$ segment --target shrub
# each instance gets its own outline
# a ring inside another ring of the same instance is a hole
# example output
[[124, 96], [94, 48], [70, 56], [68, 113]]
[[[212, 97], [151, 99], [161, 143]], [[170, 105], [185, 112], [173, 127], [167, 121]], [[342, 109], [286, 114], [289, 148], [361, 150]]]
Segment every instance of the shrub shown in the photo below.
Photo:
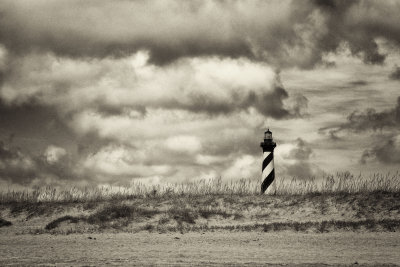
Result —
[[77, 217], [69, 216], [71, 215], [67, 215], [62, 217], [61, 217], [55, 220], [54, 220], [46, 225], [45, 228], [46, 230], [50, 230], [58, 227], [60, 223], [64, 222], [65, 221], [69, 221], [71, 223], [78, 223], [81, 219]]
[[4, 219], [0, 218], [0, 227], [6, 226], [10, 226], [13, 224], [11, 222]]
[[110, 222], [119, 220], [124, 223], [122, 225], [127, 225], [130, 221], [139, 219], [144, 218], [150, 218], [159, 213], [159, 210], [152, 210], [135, 207], [123, 204], [112, 204], [105, 207], [99, 210], [87, 217], [87, 222], [91, 224], [96, 224], [102, 226], [106, 226]]

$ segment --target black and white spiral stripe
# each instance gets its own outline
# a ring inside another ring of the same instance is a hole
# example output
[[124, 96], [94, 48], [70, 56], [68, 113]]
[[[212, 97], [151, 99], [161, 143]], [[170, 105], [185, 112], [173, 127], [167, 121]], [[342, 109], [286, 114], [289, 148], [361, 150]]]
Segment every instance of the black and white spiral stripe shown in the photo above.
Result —
[[275, 177], [274, 166], [273, 152], [269, 151], [264, 151], [263, 154], [262, 175], [262, 179], [261, 192], [264, 193], [274, 180]]

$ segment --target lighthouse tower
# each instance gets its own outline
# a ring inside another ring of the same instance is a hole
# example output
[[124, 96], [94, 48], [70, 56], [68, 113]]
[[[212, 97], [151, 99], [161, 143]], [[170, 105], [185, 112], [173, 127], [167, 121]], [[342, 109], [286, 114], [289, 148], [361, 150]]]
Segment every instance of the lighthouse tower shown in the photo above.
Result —
[[264, 134], [264, 141], [259, 145], [262, 147], [263, 151], [262, 175], [261, 193], [264, 194], [267, 189], [271, 184], [274, 180], [275, 177], [274, 166], [273, 152], [276, 145], [272, 138], [272, 132], [268, 129]]

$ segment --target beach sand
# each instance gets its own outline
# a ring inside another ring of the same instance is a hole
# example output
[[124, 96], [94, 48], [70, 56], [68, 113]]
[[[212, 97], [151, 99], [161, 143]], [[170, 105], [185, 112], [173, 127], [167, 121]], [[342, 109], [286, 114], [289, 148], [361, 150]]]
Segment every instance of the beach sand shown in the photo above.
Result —
[[260, 265], [283, 266], [319, 266], [323, 265], [332, 266], [359, 266], [394, 265], [400, 262], [400, 233], [377, 232], [371, 233], [336, 232], [332, 233], [295, 233], [287, 231], [273, 233], [253, 232], [238, 232], [219, 231], [213, 232], [166, 233], [162, 234], [145, 232], [133, 233], [107, 233], [85, 234], [55, 235], [46, 234], [34, 235], [27, 235], [3, 234], [0, 238], [0, 265], [41, 265], [74, 266], [128, 265], [177, 265], [184, 266], [203, 265], [232, 265], [249, 266]]

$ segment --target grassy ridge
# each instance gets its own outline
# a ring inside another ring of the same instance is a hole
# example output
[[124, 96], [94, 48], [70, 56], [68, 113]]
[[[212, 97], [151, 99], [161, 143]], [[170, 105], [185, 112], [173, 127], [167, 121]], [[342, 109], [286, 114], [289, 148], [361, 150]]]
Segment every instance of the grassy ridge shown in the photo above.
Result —
[[204, 180], [187, 184], [149, 186], [138, 184], [128, 187], [105, 187], [89, 189], [74, 188], [67, 190], [52, 188], [43, 188], [30, 191], [3, 191], [0, 195], [0, 216], [2, 225], [17, 232], [40, 233], [76, 233], [110, 231], [124, 231], [131, 232], [144, 231], [205, 231], [224, 230], [247, 231], [278, 231], [283, 230], [324, 232], [341, 230], [358, 231], [400, 231], [400, 175], [376, 175], [370, 178], [356, 177], [347, 172], [318, 179], [300, 180], [294, 179], [289, 180], [279, 179], [275, 187], [266, 195], [259, 195], [259, 182], [248, 180], [224, 183], [221, 179]]
[[[260, 184], [259, 180], [244, 179], [233, 181], [224, 181], [220, 178], [216, 179], [195, 181], [190, 183], [149, 185], [138, 183], [133, 183], [130, 187], [112, 186], [107, 186], [88, 188], [79, 188], [75, 187], [66, 189], [62, 188], [51, 187], [37, 188], [33, 190], [0, 190], [0, 203], [19, 202], [89, 202], [120, 199], [118, 200], [141, 198], [168, 198], [172, 197], [189, 196], [222, 195], [236, 195], [245, 196], [258, 195], [260, 192]], [[327, 175], [319, 179], [312, 178], [305, 180], [294, 178], [290, 179], [277, 177], [276, 184], [269, 189], [268, 193], [276, 195], [295, 195], [318, 194], [343, 193], [395, 192], [400, 192], [400, 174], [397, 172], [393, 174], [376, 174], [370, 177], [355, 176], [348, 172], [345, 172], [334, 175]]]
[[279, 231], [283, 230], [324, 232], [335, 231], [400, 231], [400, 193], [384, 192], [376, 192], [366, 193], [313, 193], [302, 195], [278, 195], [274, 196], [262, 195], [233, 195], [229, 194], [213, 195], [191, 195], [168, 197], [167, 196], [146, 198], [120, 199], [86, 202], [14, 202], [4, 203], [0, 205], [2, 216], [13, 223], [16, 231], [28, 233], [55, 233], [61, 234], [110, 231], [121, 232], [156, 231], [160, 232], [177, 231], [181, 232], [192, 231], [209, 231], [220, 230], [243, 231]]

